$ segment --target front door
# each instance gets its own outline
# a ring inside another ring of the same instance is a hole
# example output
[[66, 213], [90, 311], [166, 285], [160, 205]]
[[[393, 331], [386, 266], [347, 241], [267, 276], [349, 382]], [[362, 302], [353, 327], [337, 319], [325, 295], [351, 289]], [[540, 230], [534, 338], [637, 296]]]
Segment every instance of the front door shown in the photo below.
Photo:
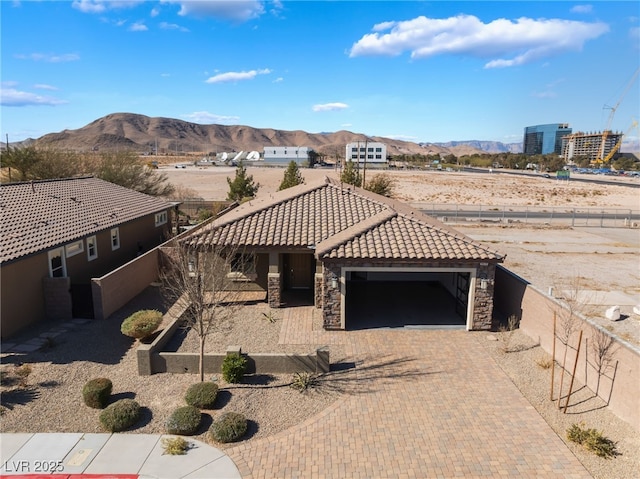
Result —
[[305, 254], [289, 254], [288, 269], [288, 286], [292, 289], [311, 289], [313, 285], [313, 278], [312, 267], [313, 255]]

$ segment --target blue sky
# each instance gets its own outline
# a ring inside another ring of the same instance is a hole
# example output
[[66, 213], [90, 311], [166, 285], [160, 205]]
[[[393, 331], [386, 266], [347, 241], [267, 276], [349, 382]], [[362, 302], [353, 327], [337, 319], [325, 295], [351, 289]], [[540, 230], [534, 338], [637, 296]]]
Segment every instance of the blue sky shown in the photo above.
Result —
[[[626, 132], [634, 120], [640, 120], [640, 78], [630, 83], [640, 63], [640, 8], [638, 2], [572, 2], [318, 1], [162, 1], [158, 2], [81, 0], [73, 1], [1, 1], [1, 140], [17, 141], [67, 129], [77, 129], [105, 115], [119, 111], [179, 119], [204, 124], [212, 123], [315, 132], [351, 131], [419, 142], [443, 142], [453, 140], [494, 140], [508, 143], [521, 141], [525, 125], [568, 122], [574, 131], [600, 131], [608, 124], [612, 111], [611, 129]], [[639, 132], [631, 130], [629, 140]]]

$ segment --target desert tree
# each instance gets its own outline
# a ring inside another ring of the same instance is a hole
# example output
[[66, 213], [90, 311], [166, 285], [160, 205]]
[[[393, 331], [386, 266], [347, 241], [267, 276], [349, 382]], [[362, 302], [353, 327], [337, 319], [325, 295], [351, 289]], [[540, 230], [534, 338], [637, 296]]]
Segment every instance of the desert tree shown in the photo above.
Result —
[[146, 165], [134, 151], [110, 151], [94, 155], [85, 158], [86, 163], [85, 170], [92, 172], [95, 176], [109, 182], [143, 193], [154, 196], [169, 196], [173, 191], [174, 187], [169, 183], [166, 175]]
[[[38, 149], [34, 145], [19, 148], [15, 147], [10, 147], [1, 152], [0, 163], [3, 168], [8, 168], [8, 177], [9, 181], [25, 181], [34, 179], [34, 170], [37, 164], [41, 162], [42, 158]], [[13, 175], [12, 170], [16, 171], [19, 175]]]
[[283, 180], [280, 184], [278, 191], [286, 189], [294, 186], [299, 185], [304, 183], [304, 179], [300, 171], [296, 162], [292, 160], [289, 164], [284, 174]]
[[246, 169], [241, 161], [236, 168], [234, 180], [227, 178], [227, 182], [229, 186], [229, 191], [226, 198], [231, 201], [238, 201], [238, 202], [255, 197], [260, 185], [253, 181], [253, 176], [247, 174]]
[[242, 299], [244, 282], [234, 282], [238, 275], [243, 275], [253, 267], [253, 256], [242, 253], [236, 248], [213, 245], [203, 249], [198, 247], [190, 240], [184, 240], [168, 251], [160, 275], [164, 300], [171, 304], [176, 304], [180, 310], [185, 311], [182, 317], [185, 327], [197, 335], [199, 343], [199, 373], [200, 381], [204, 381], [204, 357], [207, 338], [224, 327], [225, 323], [233, 317], [243, 305]]
[[351, 161], [346, 161], [345, 167], [341, 173], [340, 177], [340, 181], [344, 183], [359, 187], [362, 185], [362, 176], [360, 172], [358, 167]]
[[82, 160], [78, 153], [73, 151], [48, 148], [39, 148], [38, 152], [41, 159], [34, 167], [32, 171], [35, 178], [42, 179], [67, 178], [79, 175], [84, 174]]
[[395, 180], [391, 176], [386, 173], [379, 173], [366, 183], [365, 188], [366, 190], [391, 198], [395, 195], [394, 194]]

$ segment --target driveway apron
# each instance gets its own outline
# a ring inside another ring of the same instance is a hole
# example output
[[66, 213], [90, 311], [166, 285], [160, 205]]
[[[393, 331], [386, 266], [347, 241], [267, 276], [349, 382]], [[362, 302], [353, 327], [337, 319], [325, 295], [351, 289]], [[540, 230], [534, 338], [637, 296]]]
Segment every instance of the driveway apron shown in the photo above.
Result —
[[349, 358], [333, 380], [320, 386], [342, 390], [343, 395], [326, 410], [302, 423], [274, 436], [234, 447], [225, 451], [234, 461], [244, 479], [275, 478], [440, 478], [459, 477], [581, 478], [592, 477], [544, 420], [528, 402], [480, 344], [486, 334], [462, 331], [387, 329], [331, 332], [311, 331], [311, 310], [296, 309], [284, 317], [281, 339], [318, 344], [340, 344]]

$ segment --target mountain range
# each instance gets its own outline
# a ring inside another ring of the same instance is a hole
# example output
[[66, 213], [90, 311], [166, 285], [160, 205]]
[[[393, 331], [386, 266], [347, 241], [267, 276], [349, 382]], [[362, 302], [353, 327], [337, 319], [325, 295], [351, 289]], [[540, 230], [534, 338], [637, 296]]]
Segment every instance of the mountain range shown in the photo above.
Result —
[[43, 135], [39, 138], [19, 143], [76, 151], [122, 149], [131, 149], [142, 152], [156, 152], [160, 155], [183, 155], [187, 153], [208, 154], [227, 151], [262, 151], [267, 146], [306, 146], [330, 157], [343, 156], [345, 145], [351, 142], [375, 141], [385, 143], [389, 155], [436, 154], [453, 154], [457, 156], [472, 154], [510, 152], [522, 152], [522, 143], [505, 144], [500, 142], [482, 141], [453, 141], [445, 143], [418, 143], [351, 132], [343, 130], [329, 133], [310, 133], [300, 130], [291, 131], [236, 125], [198, 124], [176, 119], [128, 113], [113, 113], [100, 118], [81, 128]]

